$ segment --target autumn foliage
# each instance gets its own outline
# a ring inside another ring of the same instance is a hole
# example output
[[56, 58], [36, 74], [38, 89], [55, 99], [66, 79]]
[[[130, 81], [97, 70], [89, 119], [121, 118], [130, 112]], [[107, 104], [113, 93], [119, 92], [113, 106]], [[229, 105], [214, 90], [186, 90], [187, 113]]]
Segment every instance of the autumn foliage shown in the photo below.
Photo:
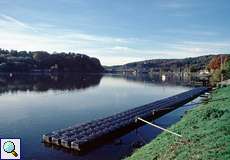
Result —
[[[209, 63], [208, 65], [208, 69], [212, 70], [216, 70], [221, 68], [221, 60], [223, 65], [224, 65], [226, 61], [227, 62], [229, 60], [228, 56], [223, 55], [219, 55], [214, 57], [213, 57]], [[221, 59], [222, 57], [222, 61]]]

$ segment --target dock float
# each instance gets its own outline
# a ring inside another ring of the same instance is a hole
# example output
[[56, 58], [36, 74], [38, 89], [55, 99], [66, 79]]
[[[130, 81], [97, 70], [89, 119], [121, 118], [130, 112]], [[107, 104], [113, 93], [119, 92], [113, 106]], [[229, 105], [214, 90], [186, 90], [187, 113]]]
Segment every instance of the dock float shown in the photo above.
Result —
[[92, 121], [87, 123], [75, 125], [64, 129], [57, 130], [42, 136], [42, 140], [45, 144], [49, 144], [61, 147], [80, 152], [86, 150], [91, 147], [104, 142], [106, 138], [110, 137], [114, 137], [114, 135], [118, 134], [122, 135], [122, 133], [129, 128], [134, 129], [144, 124], [136, 123], [136, 117], [140, 117], [146, 119], [154, 119], [179, 107], [185, 104], [203, 94], [209, 90], [208, 88], [204, 87], [199, 87], [173, 96], [156, 101], [152, 103], [131, 109], [124, 112], [118, 113], [108, 117]]

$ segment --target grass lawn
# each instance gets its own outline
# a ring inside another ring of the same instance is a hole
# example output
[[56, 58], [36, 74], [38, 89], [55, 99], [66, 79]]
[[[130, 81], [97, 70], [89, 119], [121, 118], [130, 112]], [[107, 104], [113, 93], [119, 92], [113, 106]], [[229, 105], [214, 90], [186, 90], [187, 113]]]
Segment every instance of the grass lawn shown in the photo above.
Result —
[[[169, 129], [175, 132], [183, 135], [183, 138], [180, 138], [165, 132], [161, 134], [155, 139], [148, 144], [139, 149], [130, 157], [126, 158], [128, 160], [167, 160], [171, 159], [184, 160], [194, 160], [198, 159], [211, 160], [230, 160], [230, 99], [224, 99], [226, 100], [210, 102], [206, 104], [203, 104], [191, 110], [183, 117], [181, 121], [170, 127]], [[217, 90], [212, 93], [212, 99], [217, 99], [225, 97], [230, 97], [230, 87], [226, 87]]]

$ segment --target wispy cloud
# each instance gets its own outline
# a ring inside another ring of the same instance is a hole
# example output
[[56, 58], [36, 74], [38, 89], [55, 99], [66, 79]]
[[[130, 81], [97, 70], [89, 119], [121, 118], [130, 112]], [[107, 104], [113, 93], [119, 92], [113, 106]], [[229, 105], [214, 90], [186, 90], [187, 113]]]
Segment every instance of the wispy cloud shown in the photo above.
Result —
[[222, 53], [227, 53], [230, 46], [230, 41], [218, 41], [212, 42], [208, 41], [196, 41], [175, 39], [170, 41], [164, 40], [160, 40], [159, 37], [165, 36], [167, 39], [167, 35], [174, 34], [202, 36], [211, 36], [213, 37], [218, 36], [218, 32], [214, 32], [199, 30], [189, 30], [191, 31], [177, 29], [173, 30], [166, 30], [167, 34], [161, 34], [158, 36], [153, 37], [149, 39], [145, 37], [144, 38], [136, 37], [118, 37], [107, 35], [89, 34], [81, 31], [66, 29], [61, 29], [57, 26], [52, 24], [40, 23], [30, 24], [18, 19], [5, 15], [0, 15], [0, 47], [8, 49], [29, 50], [33, 51], [38, 50], [45, 50], [51, 52], [55, 51], [60, 52], [72, 52], [83, 53], [97, 57], [101, 60], [103, 65], [122, 64], [132, 61], [137, 61], [158, 58], [182, 58], [190, 56], [190, 57], [221, 52]]
[[[103, 36], [88, 34], [76, 31], [63, 29], [64, 30], [56, 30], [56, 26], [49, 24], [35, 24], [31, 25], [24, 22], [18, 20], [12, 17], [4, 15], [0, 15], [0, 33], [1, 37], [0, 42], [0, 46], [8, 49], [29, 50], [33, 51], [38, 50], [46, 50], [52, 53], [54, 51], [63, 52], [61, 51], [70, 52], [68, 51], [80, 53], [81, 52], [86, 54], [90, 54], [91, 56], [102, 57], [106, 58], [112, 55], [118, 57], [116, 56], [120, 53], [111, 48], [117, 45], [125, 45], [130, 43], [131, 39], [127, 38], [119, 37]], [[127, 53], [123, 53], [125, 58], [127, 61]], [[102, 62], [106, 63], [105, 61]], [[137, 41], [137, 39], [134, 40]]]
[[105, 36], [101, 36], [89, 34], [81, 33], [82, 32], [72, 31], [70, 30], [66, 32], [64, 30], [64, 35], [62, 31], [62, 35], [58, 35], [57, 37], [59, 38], [66, 39], [79, 40], [84, 41], [88, 41], [104, 43], [128, 43], [128, 39], [124, 38], [113, 37]]
[[2, 14], [0, 16], [0, 25], [4, 26], [2, 27], [6, 26], [10, 26], [12, 29], [12, 27], [17, 28], [30, 29], [34, 30], [34, 28], [29, 25], [28, 24], [14, 18], [13, 17]]
[[24, 27], [27, 27], [25, 28], [30, 27], [28, 25], [20, 21], [19, 21], [16, 19], [12, 17], [5, 15], [1, 15], [1, 19], [2, 18], [7, 21], [11, 22], [17, 25]]
[[177, 53], [184, 53], [184, 57], [185, 56], [191, 55], [192, 57], [195, 56], [211, 54], [216, 54], [220, 53], [225, 54], [229, 54], [229, 51], [230, 45], [229, 41], [217, 41], [213, 42], [205, 41], [180, 41], [182, 42], [177, 42], [173, 44], [172, 44], [168, 47], [172, 49], [170, 50], [175, 50], [179, 52]]

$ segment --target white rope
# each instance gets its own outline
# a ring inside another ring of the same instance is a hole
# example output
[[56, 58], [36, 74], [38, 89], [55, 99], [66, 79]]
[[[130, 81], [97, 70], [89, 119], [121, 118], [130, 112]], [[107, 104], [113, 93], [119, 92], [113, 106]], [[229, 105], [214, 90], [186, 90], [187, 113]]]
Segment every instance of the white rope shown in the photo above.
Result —
[[176, 133], [166, 129], [157, 125], [151, 123], [139, 117], [137, 117], [137, 120], [139, 120], [148, 124], [152, 126], [167, 132], [177, 136], [180, 137], [182, 137], [182, 135]]

